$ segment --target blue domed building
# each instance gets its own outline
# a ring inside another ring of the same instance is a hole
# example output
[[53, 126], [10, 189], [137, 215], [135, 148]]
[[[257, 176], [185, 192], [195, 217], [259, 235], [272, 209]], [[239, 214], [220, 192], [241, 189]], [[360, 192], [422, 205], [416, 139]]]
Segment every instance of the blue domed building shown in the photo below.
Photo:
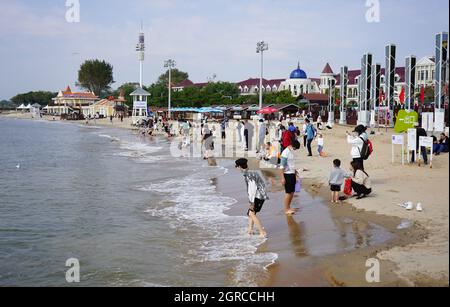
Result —
[[307, 79], [307, 75], [305, 71], [301, 69], [300, 68], [300, 64], [298, 64], [298, 68], [291, 73], [290, 78], [291, 79]]
[[315, 93], [320, 92], [318, 81], [308, 78], [306, 71], [302, 70], [299, 63], [296, 69], [291, 72], [289, 79], [285, 80], [281, 85], [281, 90], [289, 90], [293, 96], [298, 97], [304, 94]]

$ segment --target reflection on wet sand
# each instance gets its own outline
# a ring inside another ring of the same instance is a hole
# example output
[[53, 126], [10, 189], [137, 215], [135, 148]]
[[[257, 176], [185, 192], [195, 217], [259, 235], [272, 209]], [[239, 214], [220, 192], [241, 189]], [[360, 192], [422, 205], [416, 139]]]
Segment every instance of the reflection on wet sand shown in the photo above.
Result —
[[294, 218], [293, 216], [287, 216], [287, 223], [289, 231], [289, 236], [291, 240], [292, 248], [294, 252], [295, 255], [299, 257], [303, 257], [308, 256], [308, 253], [304, 238], [305, 232], [305, 228], [304, 222], [297, 223]]
[[345, 250], [349, 250], [358, 249], [371, 246], [374, 233], [385, 234], [379, 231], [383, 229], [376, 230], [377, 226], [364, 221], [359, 220], [355, 220], [348, 218], [335, 218], [334, 221], [338, 230], [340, 234], [341, 242], [341, 248]]

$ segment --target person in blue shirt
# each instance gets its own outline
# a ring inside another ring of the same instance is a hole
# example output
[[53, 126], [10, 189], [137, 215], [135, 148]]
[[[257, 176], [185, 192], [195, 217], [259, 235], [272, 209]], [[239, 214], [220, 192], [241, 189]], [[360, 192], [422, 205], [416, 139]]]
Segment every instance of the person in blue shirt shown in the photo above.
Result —
[[306, 125], [307, 123], [306, 132], [307, 142], [308, 156], [311, 157], [313, 156], [312, 152], [312, 148], [311, 145], [313, 140], [315, 139], [317, 131], [316, 130], [309, 119], [306, 119]]

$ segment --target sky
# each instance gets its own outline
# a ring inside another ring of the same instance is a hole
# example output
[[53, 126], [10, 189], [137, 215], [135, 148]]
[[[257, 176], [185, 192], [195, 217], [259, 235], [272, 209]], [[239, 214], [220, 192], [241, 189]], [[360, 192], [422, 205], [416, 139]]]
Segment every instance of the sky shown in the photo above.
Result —
[[434, 53], [435, 34], [449, 29], [449, 2], [445, 0], [379, 0], [379, 22], [367, 22], [366, 15], [368, 10], [367, 3], [378, 0], [125, 0], [80, 0], [80, 22], [70, 23], [66, 21], [66, 0], [0, 0], [0, 99], [9, 99], [16, 94], [36, 90], [60, 91], [69, 85], [74, 89], [80, 64], [87, 59], [98, 59], [105, 60], [114, 66], [114, 89], [126, 82], [137, 82], [139, 78], [139, 65], [135, 49], [142, 19], [144, 25], [147, 49], [144, 67], [144, 83], [149, 86], [164, 72], [164, 60], [174, 59], [179, 69], [188, 72], [193, 82], [204, 82], [215, 74], [220, 81], [237, 82], [260, 75], [260, 59], [256, 51], [256, 42], [263, 40], [269, 43], [269, 50], [264, 55], [265, 70], [264, 75], [266, 79], [287, 78], [298, 62], [310, 77], [319, 77], [326, 63], [330, 63], [336, 74], [340, 66], [347, 65], [351, 69], [359, 69], [363, 53], [371, 52], [376, 62], [384, 64], [384, 47], [389, 43], [396, 43], [398, 50], [397, 65], [403, 66], [406, 56], [413, 54], [420, 58]]

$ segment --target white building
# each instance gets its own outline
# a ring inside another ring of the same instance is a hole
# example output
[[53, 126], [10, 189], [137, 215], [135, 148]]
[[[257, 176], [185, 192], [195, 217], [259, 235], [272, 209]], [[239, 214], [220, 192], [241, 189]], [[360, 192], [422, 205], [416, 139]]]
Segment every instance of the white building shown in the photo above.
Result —
[[416, 81], [418, 86], [420, 87], [425, 86], [425, 87], [430, 86], [434, 86], [435, 69], [436, 65], [435, 61], [435, 57], [430, 56], [426, 56], [419, 60], [416, 65]]

